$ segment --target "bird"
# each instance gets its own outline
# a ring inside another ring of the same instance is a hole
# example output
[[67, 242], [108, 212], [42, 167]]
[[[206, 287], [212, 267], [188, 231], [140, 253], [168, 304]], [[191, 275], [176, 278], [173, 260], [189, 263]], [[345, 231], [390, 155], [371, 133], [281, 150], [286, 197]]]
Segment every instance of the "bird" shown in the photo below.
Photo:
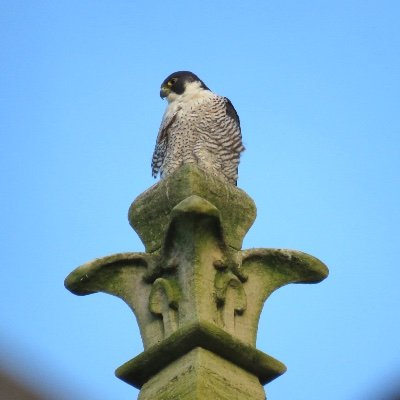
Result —
[[167, 177], [184, 164], [193, 164], [206, 173], [217, 177], [233, 185], [237, 185], [239, 163], [241, 154], [245, 149], [243, 144], [239, 117], [234, 107], [228, 98], [213, 93], [198, 76], [189, 71], [178, 71], [171, 74], [162, 82], [160, 90], [160, 98], [167, 99], [168, 104], [162, 119], [158, 133], [151, 163], [152, 175], [155, 179], [159, 173], [161, 179]]

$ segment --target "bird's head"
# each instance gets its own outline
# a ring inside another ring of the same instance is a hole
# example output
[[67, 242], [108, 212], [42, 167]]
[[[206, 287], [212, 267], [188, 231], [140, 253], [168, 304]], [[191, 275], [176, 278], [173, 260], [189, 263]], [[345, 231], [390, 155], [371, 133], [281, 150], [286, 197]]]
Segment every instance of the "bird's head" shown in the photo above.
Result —
[[208, 88], [201, 79], [190, 71], [179, 71], [173, 73], [166, 78], [163, 82], [161, 86], [160, 93], [160, 98], [167, 98], [168, 102], [174, 101], [182, 95], [191, 93], [195, 94], [204, 90], [209, 90]]

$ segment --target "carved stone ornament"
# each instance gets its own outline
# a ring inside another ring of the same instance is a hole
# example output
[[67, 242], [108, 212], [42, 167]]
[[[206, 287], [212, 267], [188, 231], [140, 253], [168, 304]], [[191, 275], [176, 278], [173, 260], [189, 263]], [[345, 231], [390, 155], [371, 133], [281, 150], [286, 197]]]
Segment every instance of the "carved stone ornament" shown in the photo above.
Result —
[[[251, 198], [242, 190], [205, 174], [194, 166], [186, 165], [169, 177], [160, 181], [137, 198], [129, 209], [129, 221], [145, 245], [146, 253], [122, 253], [96, 259], [77, 268], [66, 278], [65, 285], [73, 294], [81, 295], [102, 292], [118, 296], [127, 303], [136, 316], [144, 346], [143, 352], [117, 369], [116, 376], [139, 389], [144, 385], [139, 399], [202, 399], [207, 395], [207, 384], [198, 395], [186, 396], [178, 391], [186, 387], [182, 380], [177, 388], [170, 383], [172, 375], [186, 376], [188, 387], [204, 382], [200, 371], [211, 369], [210, 365], [226, 365], [225, 374], [233, 377], [227, 386], [226, 375], [219, 378], [212, 374], [214, 393], [221, 387], [224, 395], [212, 399], [227, 398], [248, 399], [250, 389], [239, 386], [234, 377], [247, 381], [255, 391], [251, 398], [258, 399], [265, 398], [262, 390], [255, 386], [267, 383], [284, 373], [286, 366], [255, 348], [259, 317], [264, 303], [273, 291], [288, 283], [318, 283], [328, 276], [328, 268], [317, 259], [300, 251], [277, 249], [257, 249], [241, 250], [243, 239], [256, 218], [256, 207]], [[164, 387], [160, 383], [164, 374], [166, 379]], [[179, 372], [186, 364], [192, 367]], [[194, 370], [193, 377], [187, 373]]]

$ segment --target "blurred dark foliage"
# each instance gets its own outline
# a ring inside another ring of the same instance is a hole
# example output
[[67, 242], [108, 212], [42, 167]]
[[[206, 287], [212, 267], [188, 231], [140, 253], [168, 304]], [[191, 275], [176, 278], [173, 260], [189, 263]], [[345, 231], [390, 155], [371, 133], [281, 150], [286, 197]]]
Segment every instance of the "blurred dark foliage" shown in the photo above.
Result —
[[18, 378], [13, 377], [9, 375], [3, 371], [0, 371], [0, 399], [3, 400], [50, 400], [42, 396], [36, 391], [30, 388], [26, 385], [24, 383], [20, 382]]

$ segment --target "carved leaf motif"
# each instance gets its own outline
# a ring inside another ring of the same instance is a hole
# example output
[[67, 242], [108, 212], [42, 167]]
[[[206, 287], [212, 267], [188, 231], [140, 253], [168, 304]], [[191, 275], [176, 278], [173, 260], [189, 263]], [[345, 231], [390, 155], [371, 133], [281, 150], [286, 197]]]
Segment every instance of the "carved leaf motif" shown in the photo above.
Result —
[[228, 270], [229, 271], [218, 271], [216, 274], [214, 283], [216, 291], [216, 297], [217, 307], [219, 308], [220, 316], [220, 323], [226, 330], [232, 334], [234, 334], [235, 328], [235, 316], [243, 314], [247, 306], [247, 298], [242, 283], [237, 276]]
[[149, 308], [152, 313], [161, 317], [163, 321], [164, 333], [164, 339], [176, 331], [178, 326], [177, 321], [177, 313], [179, 297], [179, 289], [175, 281], [163, 278], [159, 278], [153, 283], [149, 298]]

